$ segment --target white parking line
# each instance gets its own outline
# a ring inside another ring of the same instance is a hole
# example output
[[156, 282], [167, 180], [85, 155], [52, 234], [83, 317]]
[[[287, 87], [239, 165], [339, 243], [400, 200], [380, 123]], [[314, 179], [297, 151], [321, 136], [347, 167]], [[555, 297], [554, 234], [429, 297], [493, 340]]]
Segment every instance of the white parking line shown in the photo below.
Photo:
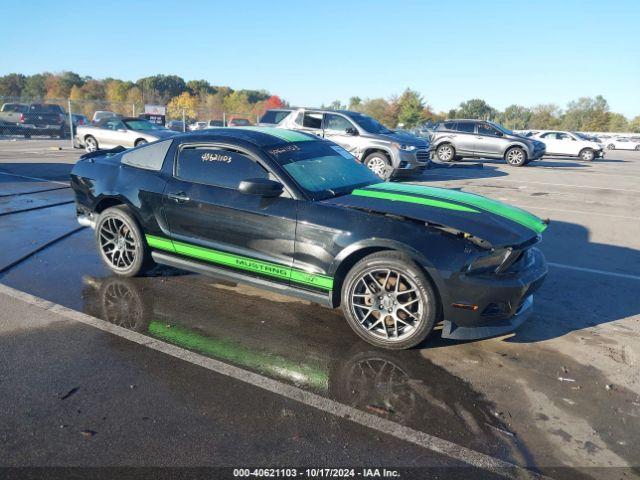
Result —
[[41, 178], [33, 177], [22, 175], [6, 172], [0, 172], [1, 175], [5, 175], [10, 176], [22, 178], [31, 180], [51, 183], [69, 186], [69, 182], [64, 182], [52, 180], [45, 179]]
[[640, 281], [640, 276], [607, 271], [597, 269], [593, 269], [568, 265], [549, 262], [548, 261], [548, 265], [553, 267], [574, 270], [582, 272], [589, 273], [604, 275]]
[[163, 353], [282, 396], [319, 410], [394, 437], [475, 467], [512, 478], [548, 478], [516, 465], [462, 446], [437, 437], [396, 423], [299, 388], [184, 349], [168, 343], [158, 340], [40, 298], [0, 284], [0, 294], [4, 294], [73, 320], [113, 334], [146, 347]]
[[460, 180], [478, 180], [499, 181], [503, 181], [515, 183], [534, 184], [556, 186], [578, 188], [594, 189], [616, 191], [635, 193], [640, 193], [640, 190], [621, 189], [608, 187], [602, 187], [586, 185], [562, 184], [554, 183], [519, 180], [501, 177], [481, 177], [473, 178], [454, 175], [448, 175], [445, 173], [434, 172], [434, 175], [443, 176], [449, 178], [454, 178]]

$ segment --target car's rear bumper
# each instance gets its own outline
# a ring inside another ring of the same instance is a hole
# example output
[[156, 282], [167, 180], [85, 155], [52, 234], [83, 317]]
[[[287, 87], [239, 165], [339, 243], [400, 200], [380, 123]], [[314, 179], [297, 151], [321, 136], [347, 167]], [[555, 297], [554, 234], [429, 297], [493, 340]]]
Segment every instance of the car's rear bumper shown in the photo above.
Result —
[[526, 265], [522, 265], [519, 271], [508, 275], [477, 276], [473, 275], [458, 275], [446, 281], [446, 291], [441, 293], [443, 308], [444, 329], [442, 334], [444, 338], [459, 339], [475, 339], [505, 334], [519, 327], [531, 314], [533, 302], [533, 293], [542, 285], [548, 269], [543, 254], [536, 248], [531, 248]]

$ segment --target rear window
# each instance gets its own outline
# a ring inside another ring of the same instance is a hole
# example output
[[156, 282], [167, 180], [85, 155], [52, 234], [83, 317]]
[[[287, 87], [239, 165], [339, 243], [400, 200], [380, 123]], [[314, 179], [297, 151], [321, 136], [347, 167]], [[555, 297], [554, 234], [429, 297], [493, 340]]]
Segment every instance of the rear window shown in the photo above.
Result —
[[459, 122], [458, 121], [456, 130], [460, 132], [467, 133], [474, 133], [475, 129], [475, 124], [472, 122]]
[[30, 106], [30, 110], [33, 111], [41, 112], [46, 113], [62, 113], [64, 112], [62, 108], [58, 105], [46, 104], [33, 104]]
[[2, 108], [3, 113], [4, 112], [8, 112], [25, 113], [28, 111], [28, 106], [20, 104], [4, 104]]
[[168, 150], [171, 146], [172, 140], [165, 140], [163, 141], [157, 142], [138, 147], [123, 154], [121, 163], [131, 166], [148, 170], [158, 171], [162, 169], [163, 163]]
[[277, 124], [282, 121], [285, 117], [289, 115], [290, 111], [279, 111], [271, 110], [266, 112], [260, 119], [260, 123]]

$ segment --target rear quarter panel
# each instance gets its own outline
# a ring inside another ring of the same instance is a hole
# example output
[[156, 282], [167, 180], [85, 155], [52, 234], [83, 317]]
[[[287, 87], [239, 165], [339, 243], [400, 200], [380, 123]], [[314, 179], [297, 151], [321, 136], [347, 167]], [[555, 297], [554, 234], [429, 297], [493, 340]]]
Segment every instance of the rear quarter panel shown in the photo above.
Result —
[[121, 154], [112, 157], [101, 157], [97, 159], [80, 160], [73, 169], [71, 173], [71, 185], [75, 193], [77, 204], [91, 212], [100, 213], [105, 205], [111, 204], [115, 201], [129, 206], [145, 233], [169, 235], [162, 211], [162, 197], [167, 180], [163, 173], [120, 164]]

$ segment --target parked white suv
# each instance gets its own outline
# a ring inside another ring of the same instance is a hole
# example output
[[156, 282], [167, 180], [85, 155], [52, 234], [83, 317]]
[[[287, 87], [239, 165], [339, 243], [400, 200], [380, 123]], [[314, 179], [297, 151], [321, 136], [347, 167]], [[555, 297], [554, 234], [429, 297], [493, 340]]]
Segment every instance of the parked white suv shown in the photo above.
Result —
[[592, 141], [584, 137], [577, 133], [562, 131], [541, 131], [531, 136], [544, 142], [546, 146], [546, 155], [551, 156], [560, 156], [577, 157], [586, 161], [591, 161], [596, 158], [604, 158], [604, 148], [603, 144]]

